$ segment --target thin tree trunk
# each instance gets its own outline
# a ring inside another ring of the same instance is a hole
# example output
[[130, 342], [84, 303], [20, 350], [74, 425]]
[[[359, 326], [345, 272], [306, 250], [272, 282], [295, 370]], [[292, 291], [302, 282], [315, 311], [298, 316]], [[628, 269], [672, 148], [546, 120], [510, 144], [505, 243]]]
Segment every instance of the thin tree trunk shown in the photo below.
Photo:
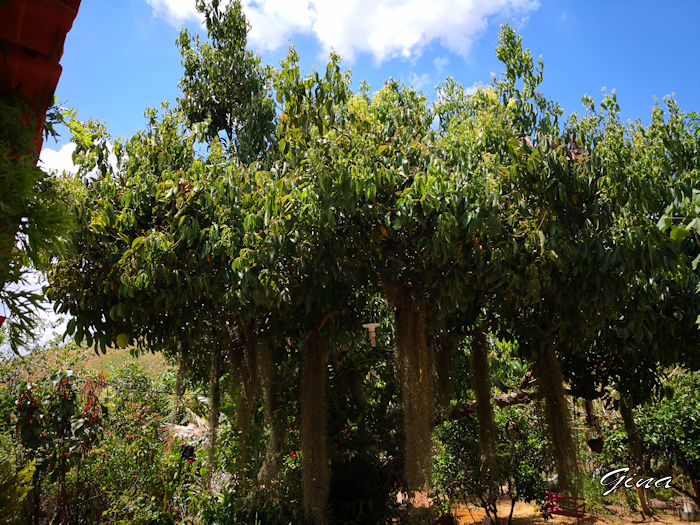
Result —
[[350, 391], [354, 402], [359, 411], [358, 418], [358, 437], [360, 441], [366, 441], [369, 437], [366, 418], [367, 410], [367, 404], [363, 388], [363, 375], [358, 371], [356, 370], [352, 372], [350, 383]]
[[577, 463], [577, 450], [572, 432], [571, 415], [565, 393], [562, 374], [559, 361], [551, 351], [540, 354], [533, 364], [533, 372], [537, 380], [538, 386], [545, 400], [545, 412], [554, 449], [554, 455], [558, 477], [558, 487], [560, 491], [575, 496], [582, 495], [582, 482]]
[[34, 473], [33, 486], [33, 525], [39, 525], [40, 513], [41, 491], [41, 478], [39, 473], [35, 469]]
[[258, 481], [261, 483], [267, 483], [275, 477], [279, 470], [279, 453], [282, 445], [281, 441], [282, 433], [278, 419], [275, 415], [276, 404], [274, 387], [276, 383], [275, 378], [275, 370], [271, 348], [267, 347], [259, 346], [258, 353], [258, 359], [259, 373], [263, 398], [263, 409], [265, 418], [270, 430], [264, 461], [258, 473]]
[[495, 510], [495, 505], [498, 495], [498, 476], [499, 460], [497, 450], [498, 431], [495, 424], [493, 407], [491, 403], [492, 391], [487, 341], [485, 335], [482, 330], [476, 329], [472, 337], [471, 353], [472, 377], [472, 383], [475, 394], [478, 418], [483, 480], [487, 488], [486, 499]]
[[454, 364], [458, 346], [458, 338], [453, 334], [446, 333], [443, 329], [442, 333], [435, 334], [433, 344], [435, 355], [436, 383], [436, 399], [438, 407], [442, 411], [449, 408], [455, 387], [454, 370]]
[[511, 505], [509, 514], [508, 519], [508, 525], [510, 525], [512, 524], [512, 520], [514, 509], [517, 499], [518, 498], [511, 498]]
[[306, 341], [302, 350], [301, 406], [302, 470], [303, 500], [306, 517], [313, 525], [322, 525], [325, 521], [325, 507], [329, 490], [330, 472], [327, 456], [327, 414], [326, 399], [327, 369], [326, 363], [327, 353], [322, 342], [319, 330], [314, 330]]
[[[621, 395], [620, 406], [620, 413], [622, 417], [625, 430], [628, 438], [628, 442], [631, 455], [634, 462], [635, 471], [634, 475], [642, 476], [644, 463], [641, 442], [633, 415], [631, 401], [627, 398]], [[643, 514], [651, 516], [653, 512], [649, 507], [644, 486], [637, 489]]]
[[595, 412], [593, 405], [593, 401], [589, 399], [584, 399], [586, 416], [586, 424], [589, 429], [594, 431], [597, 437], [602, 439], [603, 435], [602, 430], [599, 423], [598, 417]]
[[184, 378], [186, 371], [186, 353], [183, 343], [178, 343], [178, 368], [175, 383], [175, 392], [171, 411], [170, 422], [176, 425], [179, 421], [180, 416], [182, 412], [181, 406], [184, 393]]
[[237, 392], [236, 415], [236, 420], [240, 433], [240, 455], [237, 465], [242, 476], [250, 461], [250, 429], [253, 411], [257, 402], [259, 386], [258, 363], [258, 339], [254, 324], [251, 322], [242, 334], [242, 345], [231, 352], [231, 365], [230, 374], [232, 378], [231, 387], [232, 399]]
[[217, 465], [217, 442], [218, 426], [220, 411], [220, 365], [221, 357], [219, 351], [215, 350], [212, 352], [209, 382], [210, 416], [209, 425], [210, 434], [209, 437], [210, 442], [208, 468], [208, 484], [210, 488]]
[[[586, 418], [585, 419], [587, 428], [586, 433], [587, 443], [592, 452], [599, 454], [603, 451], [604, 437], [592, 400], [584, 398]], [[592, 431], [595, 435], [595, 437], [591, 437]]]

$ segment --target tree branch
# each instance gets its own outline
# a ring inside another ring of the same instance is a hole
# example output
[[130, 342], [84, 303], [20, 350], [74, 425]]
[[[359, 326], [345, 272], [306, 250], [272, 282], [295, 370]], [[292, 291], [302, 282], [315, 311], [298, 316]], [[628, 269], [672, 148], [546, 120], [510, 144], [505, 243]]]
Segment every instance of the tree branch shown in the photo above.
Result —
[[[501, 408], [503, 407], [529, 403], [534, 400], [540, 399], [542, 396], [538, 391], [532, 392], [526, 391], [525, 388], [529, 387], [534, 381], [531, 372], [527, 372], [522, 382], [518, 391], [494, 396], [491, 401], [494, 406]], [[463, 405], [452, 408], [444, 420], [452, 421], [476, 413], [476, 400]]]

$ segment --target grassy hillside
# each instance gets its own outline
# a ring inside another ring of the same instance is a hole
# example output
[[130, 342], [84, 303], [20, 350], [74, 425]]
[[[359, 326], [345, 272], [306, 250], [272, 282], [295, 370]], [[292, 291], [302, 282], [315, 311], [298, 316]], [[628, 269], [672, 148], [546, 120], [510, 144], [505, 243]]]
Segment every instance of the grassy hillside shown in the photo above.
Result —
[[0, 383], [4, 375], [2, 371], [13, 370], [13, 380], [35, 380], [58, 368], [70, 368], [77, 372], [81, 372], [87, 375], [103, 372], [109, 377], [117, 370], [127, 365], [136, 364], [151, 377], [157, 376], [169, 369], [174, 367], [168, 364], [165, 358], [160, 352], [154, 353], [146, 353], [137, 357], [132, 354], [132, 349], [109, 348], [106, 353], [96, 353], [93, 348], [80, 348], [68, 346], [64, 347], [49, 348], [20, 357], [14, 357], [0, 362]]

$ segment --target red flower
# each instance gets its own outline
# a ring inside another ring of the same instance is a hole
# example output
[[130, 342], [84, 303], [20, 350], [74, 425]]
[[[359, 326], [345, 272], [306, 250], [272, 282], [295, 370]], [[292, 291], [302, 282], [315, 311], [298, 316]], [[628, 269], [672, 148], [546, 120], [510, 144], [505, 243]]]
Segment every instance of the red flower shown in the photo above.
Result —
[[193, 460], [191, 459], [189, 459], [186, 461], [190, 464], [194, 463], [193, 462]]

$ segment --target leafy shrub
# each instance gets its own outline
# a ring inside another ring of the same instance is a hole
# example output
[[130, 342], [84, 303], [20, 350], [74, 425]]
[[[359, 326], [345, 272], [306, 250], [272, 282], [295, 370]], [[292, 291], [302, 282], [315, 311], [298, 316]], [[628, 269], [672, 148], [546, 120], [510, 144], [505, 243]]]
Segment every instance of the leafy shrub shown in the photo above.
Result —
[[10, 434], [3, 432], [0, 436], [0, 514], [8, 525], [23, 523], [24, 519], [21, 513], [23, 503], [32, 488], [32, 483], [35, 467], [35, 461], [25, 462], [21, 448], [14, 440]]
[[[503, 495], [510, 496], [513, 506], [517, 500], [543, 502], [547, 486], [543, 475], [553, 469], [553, 460], [545, 433], [546, 428], [535, 407], [514, 407], [495, 410], [495, 419], [499, 432], [499, 482]], [[485, 495], [488, 488], [483, 481], [478, 435], [478, 422], [475, 415], [444, 423], [436, 429], [438, 453], [434, 461], [437, 498], [441, 505], [448, 508], [455, 503], [472, 503], [486, 507]]]
[[66, 490], [66, 476], [73, 467], [81, 462], [85, 454], [100, 438], [102, 431], [102, 418], [103, 408], [99, 403], [98, 394], [105, 384], [102, 376], [87, 379], [79, 393], [77, 389], [75, 378], [71, 370], [58, 370], [52, 374], [48, 381], [22, 384], [18, 390], [17, 403], [17, 431], [29, 457], [36, 461], [35, 486], [39, 487], [38, 480], [46, 474], [50, 482], [58, 484], [58, 499], [57, 503], [59, 519], [68, 522], [70, 514], [70, 495]]
[[131, 406], [134, 424], [129, 433], [123, 434], [113, 429], [108, 430], [99, 448], [93, 449], [79, 468], [72, 471], [70, 479], [71, 493], [75, 495], [74, 507], [88, 522], [99, 514], [119, 523], [173, 523], [181, 509], [177, 499], [181, 492], [181, 485], [186, 485], [194, 476], [194, 468], [180, 458], [179, 454], [169, 451], [158, 435], [162, 420]]
[[168, 401], [167, 390], [159, 379], [152, 379], [134, 363], [117, 370], [109, 381], [109, 414], [103, 439], [98, 447], [92, 449], [78, 468], [72, 470], [69, 480], [74, 512], [88, 523], [103, 517], [114, 523], [132, 524], [147, 523], [158, 524], [175, 523], [187, 510], [187, 488], [196, 481], [195, 466], [185, 461], [177, 450], [163, 442], [161, 428], [168, 415]]
[[654, 473], [660, 476], [669, 475], [672, 470], [675, 474], [674, 485], [695, 501], [696, 505], [700, 506], [700, 372], [684, 372], [676, 375], [667, 382], [664, 389], [655, 396], [650, 402], [639, 407], [635, 416], [643, 444], [643, 448], [649, 452], [649, 465], [657, 467]]
[[197, 507], [192, 509], [204, 523], [219, 524], [239, 523], [244, 524], [287, 525], [304, 523], [301, 487], [301, 466], [300, 457], [296, 454], [286, 456], [282, 463], [282, 467], [276, 479], [265, 485], [260, 485], [245, 479], [234, 479], [234, 482], [220, 493], [212, 493], [206, 492], [198, 494], [191, 493], [193, 505]]

